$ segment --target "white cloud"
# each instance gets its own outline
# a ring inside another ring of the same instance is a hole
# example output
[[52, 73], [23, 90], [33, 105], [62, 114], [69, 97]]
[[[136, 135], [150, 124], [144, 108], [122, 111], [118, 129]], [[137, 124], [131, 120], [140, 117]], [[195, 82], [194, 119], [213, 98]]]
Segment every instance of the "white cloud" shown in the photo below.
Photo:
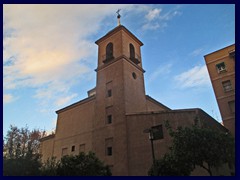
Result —
[[4, 94], [3, 97], [3, 104], [6, 104], [11, 102], [15, 99], [14, 98], [11, 94]]
[[170, 11], [164, 12], [163, 9], [158, 8], [152, 9], [144, 9], [148, 12], [147, 13], [145, 16], [145, 22], [142, 27], [143, 30], [151, 30], [164, 29], [168, 24], [167, 22], [169, 21], [176, 16], [181, 15], [181, 12], [177, 10], [181, 7], [179, 6], [175, 6], [174, 8], [169, 10]]
[[174, 79], [179, 87], [182, 88], [189, 88], [198, 87], [207, 86], [211, 84], [208, 73], [207, 68], [204, 64], [203, 66], [196, 66], [189, 70], [178, 75], [174, 77]]
[[159, 28], [161, 26], [157, 23], [153, 23], [155, 24], [149, 23], [147, 23], [142, 26], [143, 30], [155, 30]]
[[172, 64], [165, 64], [167, 65], [160, 66], [151, 74], [149, 78], [149, 82], [151, 82], [160, 76], [160, 75], [165, 74], [165, 75], [171, 72]]
[[25, 5], [21, 4], [17, 5], [9, 4], [3, 5], [3, 38], [3, 77], [3, 85], [4, 89], [15, 89], [19, 88], [32, 87], [36, 88], [36, 93], [34, 97], [40, 99], [44, 104], [51, 99], [55, 102], [60, 95], [69, 96], [69, 90], [73, 84], [80, 81], [87, 73], [92, 72], [88, 64], [93, 62], [87, 62], [97, 56], [97, 47], [93, 42], [88, 40], [89, 36], [97, 32], [101, 26], [101, 22], [110, 14], [115, 15], [114, 9], [127, 7], [128, 11], [134, 9], [132, 5], [44, 5]]
[[59, 97], [70, 97], [72, 94], [71, 87], [87, 76], [91, 76], [92, 69], [89, 65], [96, 61], [97, 51], [97, 46], [87, 38], [98, 32], [102, 25], [103, 20], [109, 15], [113, 16], [116, 15], [114, 9], [123, 9], [122, 14], [145, 14], [147, 22], [142, 26], [146, 30], [154, 30], [168, 26], [165, 21], [157, 22], [161, 16], [162, 9], [153, 8], [148, 5], [123, 5], [125, 4], [101, 5], [43, 5], [3, 4], [3, 63], [3, 84], [4, 90], [24, 88], [32, 87], [35, 88], [35, 95], [32, 96], [38, 99], [42, 105], [46, 105], [50, 101], [61, 105], [61, 101], [57, 102]]
[[78, 95], [77, 94], [73, 94], [71, 95], [66, 97], [62, 97], [60, 98], [56, 101], [56, 105], [59, 107], [60, 106], [66, 105], [68, 103], [74, 98]]
[[170, 20], [174, 17], [178, 15], [179, 15], [183, 14], [179, 11], [175, 10], [173, 11], [172, 10], [168, 11], [168, 12], [164, 14], [159, 17], [161, 20], [165, 20], [166, 21]]
[[203, 51], [203, 49], [201, 48], [197, 48], [199, 49], [196, 49], [189, 54], [189, 56], [193, 56], [194, 57], [200, 55]]
[[151, 21], [159, 17], [159, 15], [161, 11], [161, 9], [159, 9], [155, 8], [155, 9], [150, 10], [146, 16], [144, 17], [149, 21]]

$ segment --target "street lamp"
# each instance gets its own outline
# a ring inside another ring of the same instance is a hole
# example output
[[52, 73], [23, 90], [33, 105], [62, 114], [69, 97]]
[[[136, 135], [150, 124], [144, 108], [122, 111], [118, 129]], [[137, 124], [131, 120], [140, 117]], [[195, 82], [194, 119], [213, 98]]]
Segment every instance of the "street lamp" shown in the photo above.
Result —
[[148, 129], [146, 129], [142, 132], [147, 133], [149, 133], [149, 139], [151, 143], [152, 154], [153, 164], [155, 164], [155, 158], [154, 147], [153, 142], [154, 138], [154, 134], [152, 128]]

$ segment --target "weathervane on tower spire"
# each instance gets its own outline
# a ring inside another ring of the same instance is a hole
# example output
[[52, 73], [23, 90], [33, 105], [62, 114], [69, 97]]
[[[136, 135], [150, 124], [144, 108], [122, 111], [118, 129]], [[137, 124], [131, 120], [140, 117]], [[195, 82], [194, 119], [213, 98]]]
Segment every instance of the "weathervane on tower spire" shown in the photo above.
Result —
[[120, 21], [121, 15], [119, 13], [121, 9], [118, 9], [116, 13], [119, 15], [117, 15], [118, 21], [118, 26], [121, 25]]

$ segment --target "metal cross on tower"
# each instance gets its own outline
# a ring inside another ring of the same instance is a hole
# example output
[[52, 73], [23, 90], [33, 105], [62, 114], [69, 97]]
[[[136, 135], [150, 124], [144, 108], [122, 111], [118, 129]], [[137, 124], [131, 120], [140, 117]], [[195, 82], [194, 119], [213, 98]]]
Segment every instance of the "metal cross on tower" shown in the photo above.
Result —
[[118, 9], [116, 13], [118, 14], [117, 19], [118, 17], [118, 26], [121, 25], [120, 21], [121, 15], [119, 13], [121, 9]]

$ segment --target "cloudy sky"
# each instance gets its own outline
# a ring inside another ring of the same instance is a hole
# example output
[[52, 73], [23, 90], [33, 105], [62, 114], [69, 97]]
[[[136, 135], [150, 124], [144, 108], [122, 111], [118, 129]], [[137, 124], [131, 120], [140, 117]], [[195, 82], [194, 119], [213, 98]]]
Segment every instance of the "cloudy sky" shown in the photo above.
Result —
[[157, 100], [173, 109], [196, 108], [201, 108], [220, 122], [221, 118], [211, 84], [205, 64], [204, 55], [235, 43], [235, 6], [226, 4], [218, 5], [159, 5], [142, 5], [122, 5], [42, 5], [8, 5], [3, 5], [3, 119], [3, 133], [4, 135], [11, 124], [20, 127], [38, 128], [50, 131], [55, 129], [57, 116], [55, 111], [87, 97], [87, 91], [96, 86], [96, 74], [94, 70], [97, 66], [97, 46], [94, 42], [117, 26], [116, 10], [121, 8], [121, 23], [140, 39], [145, 44], [142, 48], [142, 55], [143, 67], [146, 71], [145, 76], [145, 83], [146, 93]]

